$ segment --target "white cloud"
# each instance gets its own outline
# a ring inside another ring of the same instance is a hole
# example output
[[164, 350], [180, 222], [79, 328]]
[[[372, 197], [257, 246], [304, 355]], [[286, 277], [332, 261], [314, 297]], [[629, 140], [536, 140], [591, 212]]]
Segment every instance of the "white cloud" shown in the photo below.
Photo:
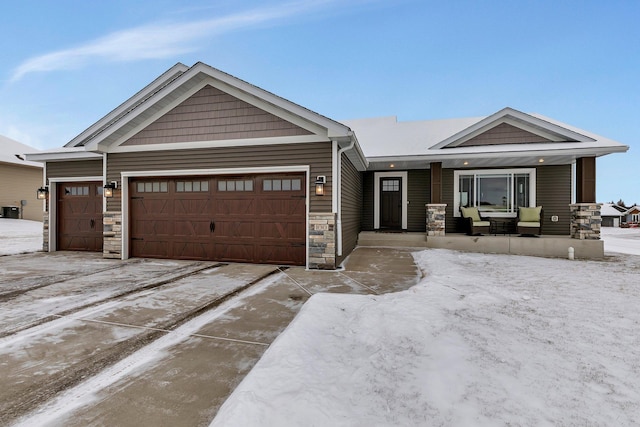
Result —
[[151, 24], [112, 33], [77, 47], [53, 52], [28, 59], [13, 70], [11, 82], [19, 80], [27, 74], [35, 72], [42, 72], [77, 68], [97, 59], [112, 62], [125, 62], [146, 59], [159, 59], [197, 50], [196, 42], [203, 38], [257, 25], [269, 23], [288, 17], [305, 14], [333, 3], [336, 0], [315, 0], [280, 4], [273, 7], [256, 9], [212, 19], [192, 22]]

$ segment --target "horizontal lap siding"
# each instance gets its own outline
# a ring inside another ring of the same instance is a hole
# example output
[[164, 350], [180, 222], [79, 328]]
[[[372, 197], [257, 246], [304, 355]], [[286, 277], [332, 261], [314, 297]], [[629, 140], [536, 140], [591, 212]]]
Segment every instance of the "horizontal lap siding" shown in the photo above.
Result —
[[103, 176], [103, 165], [102, 158], [98, 160], [86, 160], [78, 161], [56, 162], [46, 162], [46, 170], [47, 178], [85, 177], [94, 176]]
[[347, 156], [342, 154], [342, 173], [341, 177], [342, 189], [342, 198], [341, 202], [342, 214], [342, 251], [343, 255], [337, 259], [338, 266], [350, 252], [355, 248], [360, 230], [362, 201], [362, 175], [354, 166], [350, 161]]
[[409, 204], [407, 213], [408, 217], [407, 230], [411, 232], [422, 232], [426, 231], [426, 209], [425, 205], [430, 202], [430, 170], [408, 170], [408, 200]]
[[[121, 172], [132, 171], [149, 172], [157, 170], [177, 170], [264, 167], [299, 166], [310, 165], [310, 180], [308, 184], [310, 191], [310, 212], [331, 212], [332, 164], [331, 142], [318, 142], [317, 143], [289, 144], [242, 147], [230, 147], [161, 151], [150, 151], [130, 153], [114, 153], [108, 155], [108, 180], [121, 180]], [[319, 175], [326, 175], [325, 196], [315, 196], [314, 187], [315, 177]], [[120, 211], [121, 202], [120, 197], [120, 192], [116, 192], [115, 196], [108, 200], [108, 211]]]
[[[43, 168], [0, 163], [0, 207], [19, 207], [22, 219], [38, 221], [42, 221], [43, 204], [41, 200], [37, 200], [36, 195], [37, 189], [42, 186], [43, 176]], [[26, 200], [26, 205], [22, 206], [22, 200]]]
[[[557, 235], [570, 235], [570, 210], [569, 206], [571, 202], [571, 165], [561, 165], [559, 166], [544, 166], [536, 168], [536, 204], [543, 207], [544, 215], [542, 234]], [[551, 216], [558, 216], [558, 222], [551, 222]]]

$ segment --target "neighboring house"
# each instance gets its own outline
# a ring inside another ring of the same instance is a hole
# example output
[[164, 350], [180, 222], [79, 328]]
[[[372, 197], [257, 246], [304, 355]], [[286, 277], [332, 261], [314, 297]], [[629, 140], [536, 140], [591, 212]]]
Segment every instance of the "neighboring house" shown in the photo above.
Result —
[[[601, 155], [628, 150], [624, 145], [538, 115], [530, 115], [508, 108], [483, 118], [398, 123], [394, 117], [337, 122], [200, 62], [191, 67], [179, 63], [60, 149], [30, 155], [28, 159], [44, 162], [50, 194], [48, 250], [66, 249], [103, 251], [105, 257], [156, 257], [305, 265], [311, 268], [335, 268], [354, 249], [361, 230], [431, 231], [433, 218], [449, 232], [463, 232], [458, 206], [473, 205], [494, 216], [516, 217], [518, 207], [544, 205], [544, 234], [570, 235], [570, 204], [575, 201], [595, 205], [595, 159]], [[103, 197], [103, 185], [114, 186], [113, 197]], [[431, 206], [444, 209], [444, 216], [428, 214]]]
[[627, 208], [611, 203], [603, 203], [601, 207], [602, 226], [607, 227], [619, 227], [622, 222], [624, 222], [625, 216]]
[[38, 151], [33, 148], [6, 137], [0, 135], [0, 216], [39, 221], [43, 220], [43, 202], [36, 199], [36, 189], [43, 184], [43, 167], [41, 163], [25, 160], [25, 154]]
[[640, 206], [638, 205], [634, 205], [626, 210], [624, 222], [629, 223], [633, 223], [637, 224], [640, 223]]

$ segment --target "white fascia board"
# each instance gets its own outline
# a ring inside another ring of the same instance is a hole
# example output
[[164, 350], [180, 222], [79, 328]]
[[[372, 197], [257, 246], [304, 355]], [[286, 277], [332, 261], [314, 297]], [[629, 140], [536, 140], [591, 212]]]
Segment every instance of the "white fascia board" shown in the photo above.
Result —
[[65, 145], [65, 147], [73, 147], [87, 138], [121, 114], [130, 109], [150, 94], [155, 91], [178, 73], [184, 73], [190, 68], [180, 62], [172, 67], [154, 80], [130, 98], [88, 128]]
[[315, 123], [328, 130], [328, 134], [330, 138], [336, 138], [342, 136], [348, 136], [350, 131], [348, 127], [338, 122], [310, 110], [279, 96], [217, 69], [202, 63], [198, 63], [191, 68], [197, 71], [201, 71], [220, 81], [274, 105], [284, 110], [289, 111], [311, 122]]
[[[158, 102], [162, 102], [160, 97], [154, 102], [148, 101], [147, 105], [140, 106], [135, 113], [123, 118], [119, 125], [120, 129], [148, 109], [156, 107], [157, 111], [142, 122], [132, 128], [121, 136], [114, 142], [104, 143], [103, 141], [118, 129], [114, 127], [111, 132], [100, 135], [92, 140], [91, 144], [86, 148], [107, 152], [114, 152], [124, 150], [120, 145], [193, 95], [207, 85], [217, 88], [237, 98], [277, 116], [313, 133], [312, 135], [298, 137], [301, 141], [310, 139], [328, 141], [327, 129], [298, 115], [255, 96], [214, 77], [207, 76], [192, 87], [162, 107], [157, 109]], [[198, 74], [193, 75], [190, 70], [161, 91], [163, 98]], [[169, 149], [168, 144], [163, 144], [159, 149]], [[224, 142], [219, 141], [217, 146], [223, 146]], [[236, 142], [230, 141], [231, 147]], [[156, 96], [160, 96], [159, 92]]]
[[[183, 101], [206, 85], [211, 85], [232, 95], [314, 133], [325, 133], [332, 136], [349, 137], [350, 129], [346, 126], [309, 110], [299, 105], [273, 94], [228, 74], [202, 63], [197, 63], [138, 107], [131, 113], [121, 118], [112, 128], [106, 130], [94, 138], [86, 147], [90, 150], [97, 149], [99, 143], [145, 111], [154, 106], [161, 100], [187, 82], [201, 73], [208, 77], [167, 105], [172, 107], [163, 107], [152, 116], [156, 119]], [[143, 126], [135, 126], [139, 131]], [[119, 143], [125, 138], [118, 138]], [[145, 123], [152, 122], [145, 119]]]
[[438, 151], [437, 153], [421, 155], [397, 156], [371, 157], [367, 158], [369, 162], [388, 162], [413, 161], [435, 162], [444, 160], [495, 157], [521, 157], [526, 156], [553, 157], [554, 155], [563, 156], [571, 155], [577, 157], [593, 156], [598, 157], [609, 154], [616, 153], [623, 153], [628, 150], [628, 146], [621, 145], [603, 147], [599, 146], [586, 147], [582, 148], [570, 147], [563, 147], [551, 149], [539, 149], [533, 150], [529, 149], [505, 151], [469, 150], [442, 151]]
[[101, 159], [102, 155], [98, 153], [95, 153], [82, 150], [67, 150], [69, 151], [46, 152], [33, 153], [27, 154], [28, 160], [37, 162], [58, 161], [71, 161], [82, 160]]
[[455, 147], [473, 137], [484, 132], [501, 123], [508, 123], [512, 125], [526, 130], [546, 138], [553, 138], [554, 135], [560, 135], [569, 139], [574, 139], [580, 141], [593, 141], [593, 139], [584, 133], [580, 133], [545, 120], [519, 111], [509, 107], [507, 107], [483, 119], [471, 126], [447, 138], [434, 146], [430, 147], [432, 149], [438, 149], [446, 147]]

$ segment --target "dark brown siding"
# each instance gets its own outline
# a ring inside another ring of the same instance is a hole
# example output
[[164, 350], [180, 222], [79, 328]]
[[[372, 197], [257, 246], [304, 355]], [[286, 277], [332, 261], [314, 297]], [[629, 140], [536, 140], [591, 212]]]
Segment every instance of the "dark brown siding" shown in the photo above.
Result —
[[[310, 165], [310, 212], [331, 212], [332, 164], [332, 143], [320, 143], [272, 145], [264, 146], [213, 148], [167, 151], [156, 151], [129, 153], [114, 153], [108, 155], [108, 181], [116, 180], [120, 183], [121, 172], [128, 171], [178, 170], [256, 167], [299, 166]], [[325, 196], [315, 196], [314, 187], [315, 176], [326, 175]], [[120, 192], [116, 192], [115, 196], [108, 200], [108, 211], [120, 211]]]
[[370, 231], [374, 230], [374, 172], [367, 172], [363, 174], [362, 197], [363, 197], [362, 212], [361, 229], [365, 231]]
[[407, 212], [408, 216], [407, 230], [413, 232], [422, 232], [426, 231], [426, 209], [425, 205], [430, 202], [430, 170], [408, 170], [408, 201], [409, 203]]
[[101, 159], [98, 160], [69, 161], [65, 162], [47, 162], [46, 169], [47, 178], [76, 177], [103, 176], [103, 163]]
[[[537, 205], [542, 206], [544, 211], [544, 219], [542, 233], [552, 235], [570, 235], [570, 210], [569, 206], [571, 202], [571, 165], [562, 165], [560, 166], [544, 166], [536, 168], [537, 181], [536, 186], [536, 197]], [[551, 216], [558, 215], [558, 222], [551, 222]]]
[[360, 230], [362, 202], [362, 174], [358, 171], [345, 154], [342, 154], [341, 165], [342, 163], [342, 173], [341, 177], [342, 183], [342, 196], [341, 200], [342, 218], [342, 256], [338, 258], [337, 262], [338, 266], [350, 252], [355, 248]]
[[540, 142], [549, 142], [549, 140], [540, 136], [531, 133], [506, 123], [503, 123], [495, 127], [460, 144], [460, 146], [475, 146], [488, 145], [511, 144], [533, 143]]
[[149, 144], [238, 139], [306, 135], [310, 135], [310, 132], [211, 86], [206, 86], [199, 91], [124, 143], [123, 145], [142, 145]]

